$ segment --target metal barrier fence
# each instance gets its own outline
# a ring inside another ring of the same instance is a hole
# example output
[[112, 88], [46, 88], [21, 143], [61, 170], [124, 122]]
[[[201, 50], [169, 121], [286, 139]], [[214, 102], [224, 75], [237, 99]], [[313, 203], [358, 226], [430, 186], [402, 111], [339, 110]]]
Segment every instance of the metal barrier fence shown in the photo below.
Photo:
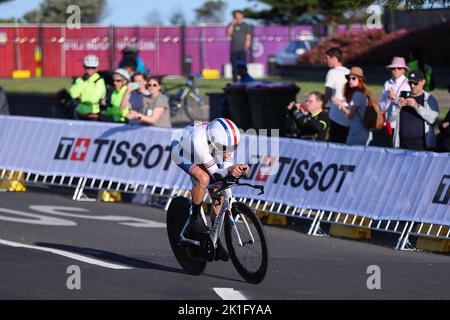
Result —
[[[433, 239], [450, 240], [450, 227], [448, 226], [408, 221], [376, 220], [351, 214], [339, 212], [332, 212], [294, 207], [281, 203], [250, 198], [236, 197], [238, 201], [245, 203], [256, 211], [271, 214], [310, 221], [309, 229], [307, 234], [311, 236], [328, 236], [321, 228], [321, 224], [334, 224], [395, 234], [399, 236], [395, 250], [419, 251], [410, 243], [410, 237], [425, 237]], [[70, 188], [74, 189], [73, 200], [78, 201], [94, 201], [98, 199], [86, 197], [85, 190], [92, 190], [97, 191], [104, 190], [135, 194], [142, 194], [167, 199], [164, 209], [166, 212], [172, 199], [179, 196], [189, 197], [190, 190], [161, 188], [156, 186], [133, 184], [109, 180], [102, 180], [83, 177], [57, 176], [49, 176], [36, 173], [0, 169], [0, 180], [6, 180], [17, 179], [31, 185], [41, 185]], [[212, 203], [208, 193], [204, 197], [205, 203]]]

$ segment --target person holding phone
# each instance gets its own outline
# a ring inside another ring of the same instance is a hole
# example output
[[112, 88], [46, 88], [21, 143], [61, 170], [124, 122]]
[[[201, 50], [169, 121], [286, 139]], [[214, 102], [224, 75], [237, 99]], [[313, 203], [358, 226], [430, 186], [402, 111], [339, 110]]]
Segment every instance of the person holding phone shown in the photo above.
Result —
[[306, 101], [305, 104], [292, 102], [287, 106], [288, 112], [287, 119], [290, 130], [289, 136], [318, 141], [326, 141], [328, 137], [329, 127], [329, 119], [328, 112], [323, 110], [324, 95], [318, 92], [310, 92]]
[[421, 151], [432, 150], [436, 149], [436, 138], [433, 127], [439, 115], [439, 106], [437, 101], [433, 95], [423, 90], [426, 83], [425, 74], [419, 70], [411, 73], [409, 80], [409, 84], [412, 89], [411, 93], [401, 93], [398, 103], [394, 105], [391, 116], [388, 120], [397, 122], [397, 127], [394, 138], [394, 147], [404, 149]]
[[244, 14], [242, 10], [234, 10], [232, 14], [233, 14], [233, 20], [228, 24], [226, 32], [228, 37], [231, 39], [230, 52], [230, 60], [232, 68], [232, 74], [233, 82], [237, 82], [238, 78], [237, 67], [238, 62], [241, 61], [245, 63], [247, 62], [247, 51], [249, 51], [251, 46], [252, 36], [251, 26], [244, 22]]
[[171, 128], [172, 126], [170, 116], [169, 105], [168, 98], [162, 92], [162, 81], [161, 77], [151, 76], [148, 82], [147, 87], [151, 95], [144, 98], [142, 111], [140, 112], [133, 110], [128, 113], [127, 118], [129, 120], [138, 120], [140, 124], [146, 125], [150, 125], [160, 127]]
[[[385, 82], [383, 91], [380, 100], [380, 106], [382, 111], [386, 112], [386, 118], [390, 118], [394, 104], [397, 103], [401, 92], [410, 92], [411, 89], [408, 83], [408, 79], [405, 74], [410, 70], [403, 57], [394, 57], [390, 65], [385, 67], [391, 72], [391, 78]], [[396, 124], [395, 120], [385, 124], [388, 126], [384, 130], [374, 131], [374, 140], [372, 145], [388, 147], [393, 147], [393, 137], [395, 134]]]

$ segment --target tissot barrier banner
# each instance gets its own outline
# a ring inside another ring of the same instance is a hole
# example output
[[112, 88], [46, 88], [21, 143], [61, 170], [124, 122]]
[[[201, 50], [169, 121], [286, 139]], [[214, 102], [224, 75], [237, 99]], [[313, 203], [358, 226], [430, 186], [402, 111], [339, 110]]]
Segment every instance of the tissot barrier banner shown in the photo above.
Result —
[[[265, 185], [265, 194], [259, 197], [257, 190], [241, 187], [234, 189], [234, 195], [277, 202], [301, 208], [307, 208], [356, 214], [379, 220], [401, 220], [450, 225], [450, 154], [441, 154], [426, 152], [415, 152], [393, 149], [337, 145], [276, 137], [266, 138], [260, 135], [247, 134], [242, 136], [241, 143], [235, 155], [235, 163], [251, 163], [250, 175], [242, 181]], [[7, 116], [0, 116], [0, 168], [49, 175], [84, 177], [160, 187], [187, 189], [191, 187], [190, 177], [171, 161], [170, 140], [176, 130], [124, 124], [101, 123]]]

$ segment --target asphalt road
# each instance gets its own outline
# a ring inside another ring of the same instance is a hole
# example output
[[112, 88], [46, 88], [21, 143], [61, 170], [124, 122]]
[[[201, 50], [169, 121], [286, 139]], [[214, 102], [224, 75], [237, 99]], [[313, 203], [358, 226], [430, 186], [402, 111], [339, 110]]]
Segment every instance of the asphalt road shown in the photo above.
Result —
[[[243, 281], [231, 263], [217, 262], [209, 264], [204, 274], [196, 277], [184, 274], [171, 252], [165, 229], [165, 212], [159, 209], [129, 204], [113, 204], [94, 202], [75, 202], [66, 196], [37, 192], [21, 193], [0, 193], [0, 299], [137, 299], [166, 300], [219, 300], [227, 298], [269, 300], [347, 299], [450, 299], [450, 256], [426, 253], [394, 251], [390, 248], [369, 243], [334, 238], [312, 237], [295, 230], [265, 225], [270, 251], [270, 266], [265, 280], [259, 285], [249, 284]], [[367, 283], [370, 276], [366, 269], [374, 264], [380, 268], [380, 289], [368, 290]]]

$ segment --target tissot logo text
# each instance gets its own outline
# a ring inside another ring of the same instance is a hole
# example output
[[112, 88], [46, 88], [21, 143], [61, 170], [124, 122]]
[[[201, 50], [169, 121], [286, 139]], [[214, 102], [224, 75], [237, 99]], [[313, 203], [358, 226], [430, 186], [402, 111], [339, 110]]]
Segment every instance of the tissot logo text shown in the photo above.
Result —
[[70, 138], [61, 138], [57, 149], [54, 158], [56, 160], [64, 160], [68, 159], [75, 140], [76, 139]]
[[438, 187], [434, 197], [432, 203], [437, 204], [446, 205], [450, 205], [450, 175], [444, 175]]
[[60, 160], [86, 162], [95, 163], [110, 164], [118, 166], [127, 166], [131, 168], [142, 166], [147, 169], [151, 169], [155, 168], [163, 163], [163, 170], [167, 171], [171, 163], [170, 152], [170, 147], [158, 144], [152, 145], [147, 145], [143, 143], [132, 144], [126, 141], [103, 139], [73, 138], [64, 137], [60, 139], [54, 156], [54, 160]]

